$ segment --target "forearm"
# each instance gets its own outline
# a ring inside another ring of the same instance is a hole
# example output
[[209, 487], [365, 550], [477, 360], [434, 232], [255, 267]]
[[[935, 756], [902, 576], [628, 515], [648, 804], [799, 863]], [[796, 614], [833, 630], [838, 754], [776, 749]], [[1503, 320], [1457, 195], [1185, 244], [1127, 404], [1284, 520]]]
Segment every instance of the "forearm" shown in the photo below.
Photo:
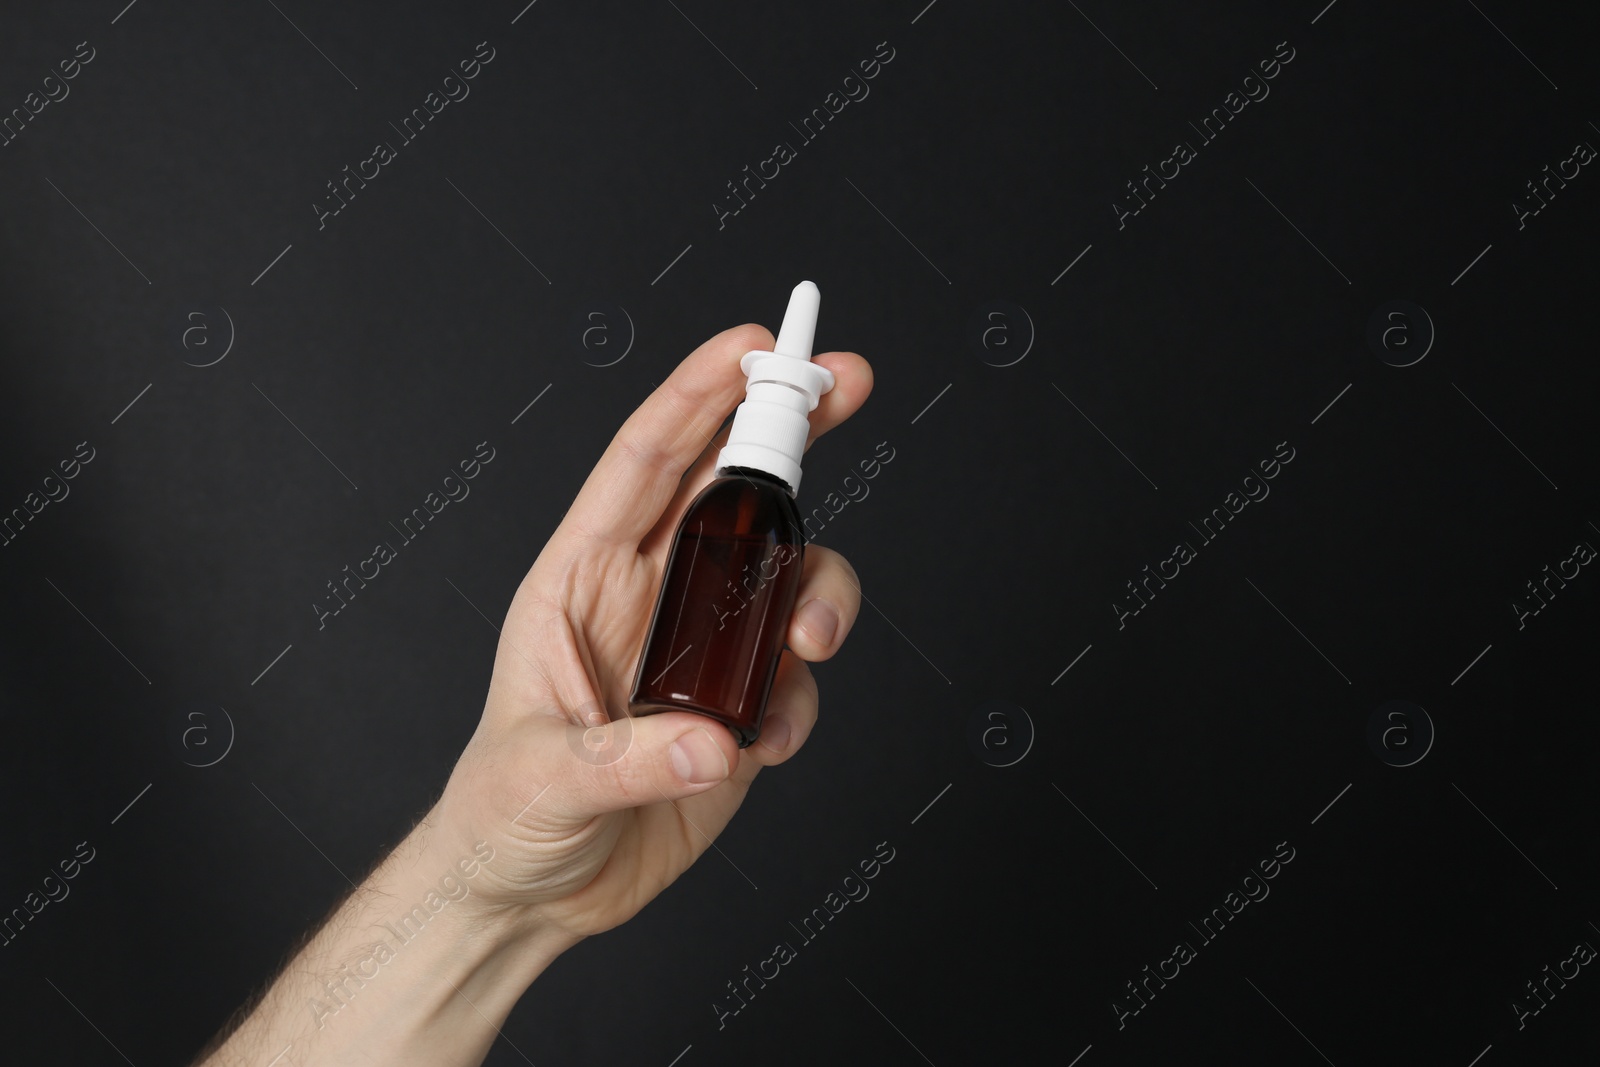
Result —
[[386, 1063], [479, 1065], [517, 999], [570, 941], [542, 927], [524, 910], [482, 908], [474, 898], [473, 885], [494, 862], [490, 846], [457, 845], [433, 837], [426, 819], [369, 876], [292, 959], [239, 1028], [196, 1067], [297, 1067], [301, 1065]]

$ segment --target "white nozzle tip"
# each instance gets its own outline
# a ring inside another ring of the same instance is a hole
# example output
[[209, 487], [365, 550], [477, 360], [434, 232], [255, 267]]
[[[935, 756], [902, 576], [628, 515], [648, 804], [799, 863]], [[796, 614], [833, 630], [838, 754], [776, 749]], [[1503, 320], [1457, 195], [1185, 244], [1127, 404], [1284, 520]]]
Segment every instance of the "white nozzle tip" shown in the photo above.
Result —
[[820, 292], [812, 281], [802, 281], [792, 290], [787, 309], [773, 351], [782, 355], [809, 360], [811, 356], [816, 322], [820, 304]]

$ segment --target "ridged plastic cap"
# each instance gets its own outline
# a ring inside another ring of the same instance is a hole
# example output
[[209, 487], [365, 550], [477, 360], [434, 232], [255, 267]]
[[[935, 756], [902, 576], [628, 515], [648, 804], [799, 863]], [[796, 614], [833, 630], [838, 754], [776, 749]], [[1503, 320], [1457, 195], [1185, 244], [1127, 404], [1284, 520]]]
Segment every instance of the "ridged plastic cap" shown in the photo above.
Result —
[[737, 408], [726, 445], [720, 452], [716, 467], [745, 467], [764, 471], [785, 482], [793, 495], [798, 493], [801, 475], [800, 463], [809, 431], [808, 414], [817, 406], [820, 396], [834, 387], [834, 377], [828, 369], [810, 361], [821, 294], [815, 284], [805, 280], [794, 288], [772, 351], [753, 350], [744, 354], [739, 365], [747, 377], [746, 399]]

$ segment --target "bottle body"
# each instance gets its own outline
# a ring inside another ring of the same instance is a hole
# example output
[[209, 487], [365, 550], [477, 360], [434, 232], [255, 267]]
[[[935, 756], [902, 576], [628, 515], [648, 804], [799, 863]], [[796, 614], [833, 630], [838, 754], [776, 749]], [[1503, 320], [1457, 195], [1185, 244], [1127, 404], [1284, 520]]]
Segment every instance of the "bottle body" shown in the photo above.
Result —
[[750, 468], [727, 467], [690, 503], [676, 531], [630, 696], [629, 713], [641, 715], [673, 710], [695, 711], [725, 724], [744, 748], [757, 738], [801, 580], [804, 541], [799, 512], [785, 482]]

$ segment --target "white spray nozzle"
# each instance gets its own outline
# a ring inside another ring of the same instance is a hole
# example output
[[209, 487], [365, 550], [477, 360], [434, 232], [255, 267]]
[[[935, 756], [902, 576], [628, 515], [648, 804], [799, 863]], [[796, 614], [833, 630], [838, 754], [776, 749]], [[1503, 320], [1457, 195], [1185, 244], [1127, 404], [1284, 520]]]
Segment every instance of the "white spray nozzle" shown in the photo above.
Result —
[[810, 361], [821, 294], [815, 284], [805, 280], [794, 288], [772, 352], [753, 350], [742, 356], [740, 367], [747, 377], [747, 399], [737, 409], [726, 446], [719, 453], [717, 467], [745, 467], [765, 471], [785, 482], [793, 493], [798, 491], [800, 477], [800, 461], [809, 432], [808, 413], [816, 408], [820, 396], [834, 387], [834, 377], [828, 369]]
[[774, 347], [777, 354], [809, 360], [812, 354], [815, 327], [820, 303], [820, 292], [812, 281], [802, 281], [793, 290]]

